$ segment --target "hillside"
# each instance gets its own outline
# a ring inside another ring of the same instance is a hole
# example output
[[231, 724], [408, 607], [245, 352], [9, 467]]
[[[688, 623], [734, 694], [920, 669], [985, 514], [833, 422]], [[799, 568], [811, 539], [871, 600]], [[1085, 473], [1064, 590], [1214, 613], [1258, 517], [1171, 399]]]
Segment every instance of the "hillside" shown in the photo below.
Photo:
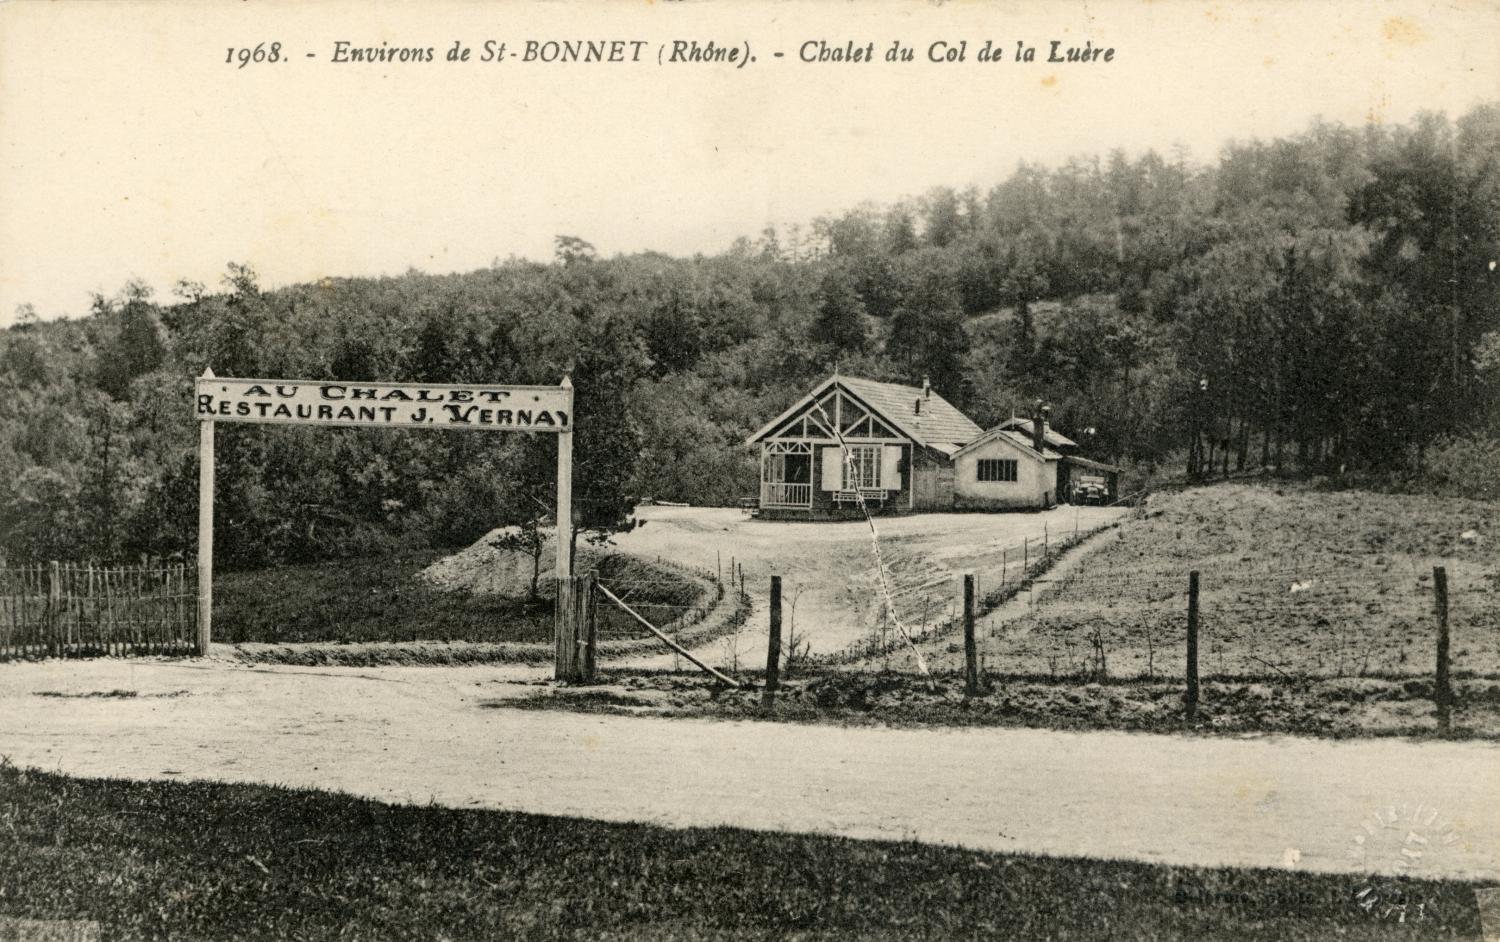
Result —
[[[1495, 438], [1500, 432], [1500, 283], [1487, 266], [1500, 252], [1500, 106], [1481, 106], [1456, 121], [1429, 115], [1406, 127], [1351, 129], [1322, 123], [1284, 140], [1235, 144], [1208, 168], [1116, 153], [1050, 170], [1025, 165], [989, 193], [949, 189], [820, 220], [811, 233], [766, 232], [719, 255], [678, 258], [652, 253], [602, 259], [582, 237], [559, 235], [554, 263], [507, 261], [464, 274], [328, 280], [266, 289], [249, 265], [231, 263], [218, 287], [182, 280], [168, 300], [133, 282], [77, 320], [40, 323], [28, 309], [0, 337], [0, 547], [7, 559], [118, 559], [141, 554], [192, 554], [197, 473], [190, 382], [208, 366], [222, 376], [437, 382], [555, 383], [570, 373], [578, 392], [576, 501], [585, 526], [603, 534], [625, 525], [637, 497], [721, 505], [755, 491], [757, 465], [742, 439], [829, 371], [932, 385], [983, 426], [1045, 400], [1063, 430], [1091, 429], [1096, 456], [1201, 477], [1260, 467], [1291, 473], [1427, 474], [1452, 490], [1500, 497]], [[518, 437], [432, 436], [237, 427], [220, 435], [218, 523], [237, 534], [222, 550], [221, 565], [240, 568], [469, 543], [492, 527], [525, 523], [552, 503], [551, 444]]]

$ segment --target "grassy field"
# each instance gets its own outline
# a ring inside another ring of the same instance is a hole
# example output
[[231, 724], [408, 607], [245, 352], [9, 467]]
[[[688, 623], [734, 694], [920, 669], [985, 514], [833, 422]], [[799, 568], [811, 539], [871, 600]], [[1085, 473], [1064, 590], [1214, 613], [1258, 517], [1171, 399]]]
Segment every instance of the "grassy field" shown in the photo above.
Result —
[[616, 940], [881, 939], [1475, 939], [1480, 931], [1473, 886], [1455, 882], [1366, 880], [1356, 877], [1235, 869], [1201, 869], [1118, 862], [982, 853], [921, 845], [715, 829], [677, 830], [488, 811], [395, 806], [328, 793], [246, 785], [80, 780], [0, 766], [0, 918], [97, 920], [106, 939], [612, 939]]
[[[547, 597], [534, 603], [495, 594], [439, 588], [419, 576], [422, 570], [443, 554], [424, 549], [388, 556], [224, 574], [215, 580], [215, 640], [223, 643], [374, 642], [400, 641], [551, 642], [553, 635], [553, 602]], [[621, 556], [603, 561], [602, 576], [643, 586], [631, 601], [647, 615], [668, 619], [700, 599], [696, 584], [670, 569], [653, 567]], [[641, 633], [627, 615], [601, 606], [599, 631], [602, 637], [631, 636]]]
[[[1296, 485], [1223, 484], [1152, 496], [1146, 516], [1123, 525], [1058, 582], [1044, 578], [1034, 586], [1034, 608], [1021, 617], [981, 628], [980, 649], [989, 668], [994, 672], [1050, 678], [1162, 677], [1178, 675], [1184, 654], [1188, 571], [1200, 570], [1200, 669], [1203, 675], [1255, 679], [1430, 676], [1434, 664], [1433, 565], [1446, 566], [1449, 584], [1453, 671], [1459, 676], [1500, 678], [1500, 505], [1466, 500], [1354, 491], [1327, 491]], [[941, 668], [961, 667], [962, 651], [950, 643], [938, 643], [928, 655]]]

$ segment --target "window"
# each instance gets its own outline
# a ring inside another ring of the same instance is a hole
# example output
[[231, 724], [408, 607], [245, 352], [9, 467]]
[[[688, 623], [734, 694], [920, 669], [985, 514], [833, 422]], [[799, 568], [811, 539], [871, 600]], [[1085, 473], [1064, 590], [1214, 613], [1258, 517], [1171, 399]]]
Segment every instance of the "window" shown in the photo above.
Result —
[[862, 488], [880, 488], [881, 450], [880, 445], [853, 445], [849, 448], [844, 477], [844, 485], [845, 489]]
[[978, 459], [977, 478], [979, 482], [1016, 482], [1018, 478], [1018, 461], [1014, 459]]

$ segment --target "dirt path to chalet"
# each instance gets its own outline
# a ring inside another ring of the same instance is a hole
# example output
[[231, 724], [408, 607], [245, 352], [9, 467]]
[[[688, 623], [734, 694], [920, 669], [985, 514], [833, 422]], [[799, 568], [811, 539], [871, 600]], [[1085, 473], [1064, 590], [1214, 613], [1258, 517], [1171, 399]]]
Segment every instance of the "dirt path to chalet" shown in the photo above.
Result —
[[0, 665], [0, 754], [21, 765], [91, 776], [248, 781], [334, 789], [389, 801], [506, 809], [678, 826], [716, 825], [963, 845], [972, 848], [1208, 865], [1227, 864], [1348, 872], [1392, 871], [1404, 860], [1417, 875], [1494, 878], [1500, 870], [1500, 748], [1493, 744], [1204, 738], [1008, 729], [905, 730], [601, 716], [495, 708], [496, 702], [534, 692], [542, 673], [518, 667], [424, 668], [272, 668], [229, 663], [95, 661]]
[[[1035, 580], [1027, 591], [1016, 594], [976, 620], [976, 633], [981, 639], [997, 633], [1014, 637], [1030, 629], [1023, 620], [1039, 602], [1044, 601], [1056, 584], [1076, 571], [1093, 554], [1118, 534], [1119, 530], [1100, 530], [1072, 547], [1052, 565], [1044, 576]], [[923, 652], [930, 669], [962, 669], [963, 653], [949, 651], [952, 639], [944, 637], [923, 646]], [[858, 662], [861, 666], [876, 665], [904, 671], [916, 671], [916, 661], [908, 648], [897, 648], [888, 655], [874, 657]], [[1016, 628], [1018, 622], [1024, 627]]]
[[[713, 665], [726, 666], [737, 658], [752, 662], [765, 656], [765, 611], [771, 574], [783, 576], [784, 634], [795, 632], [813, 654], [833, 653], [866, 636], [879, 621], [880, 599], [868, 524], [863, 521], [815, 522], [764, 521], [736, 509], [642, 506], [635, 514], [645, 525], [616, 539], [619, 549], [650, 559], [658, 557], [727, 574], [731, 562], [742, 567], [755, 612], [737, 639], [721, 639], [694, 652]], [[998, 567], [1002, 550], [1029, 539], [1039, 544], [1047, 532], [1057, 539], [1078, 529], [1084, 533], [1130, 513], [1126, 508], [1061, 506], [1041, 513], [920, 514], [875, 519], [887, 568], [901, 571], [892, 590], [899, 591], [905, 582], [955, 578], [964, 570]], [[631, 659], [630, 666], [670, 667], [674, 663], [670, 653]]]

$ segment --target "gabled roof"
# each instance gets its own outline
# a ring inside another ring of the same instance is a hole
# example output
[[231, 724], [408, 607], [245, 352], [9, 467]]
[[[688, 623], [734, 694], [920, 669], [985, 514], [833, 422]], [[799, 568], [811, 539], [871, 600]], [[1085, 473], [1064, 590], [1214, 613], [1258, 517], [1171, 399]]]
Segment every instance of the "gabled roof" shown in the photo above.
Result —
[[1001, 425], [988, 430], [956, 451], [951, 457], [956, 457], [995, 440], [1003, 440], [1015, 446], [1031, 457], [1040, 460], [1059, 460], [1065, 456], [1050, 448], [1044, 448], [1040, 453], [1033, 448], [1033, 440], [1031, 436]]
[[[819, 399], [836, 384], [901, 433], [919, 444], [950, 455], [967, 442], [982, 433], [980, 427], [934, 391], [925, 395], [920, 387], [835, 375], [825, 380], [785, 411], [747, 439], [747, 443], [755, 443], [768, 435], [783, 423]], [[916, 410], [918, 401], [922, 402], [921, 411]]]
[[[1045, 443], [1055, 448], [1078, 447], [1078, 443], [1056, 431], [1049, 423], [1044, 433]], [[1030, 437], [1033, 433], [1033, 420], [1017, 417], [1013, 417], [1000, 424], [1000, 428], [1017, 430]]]

